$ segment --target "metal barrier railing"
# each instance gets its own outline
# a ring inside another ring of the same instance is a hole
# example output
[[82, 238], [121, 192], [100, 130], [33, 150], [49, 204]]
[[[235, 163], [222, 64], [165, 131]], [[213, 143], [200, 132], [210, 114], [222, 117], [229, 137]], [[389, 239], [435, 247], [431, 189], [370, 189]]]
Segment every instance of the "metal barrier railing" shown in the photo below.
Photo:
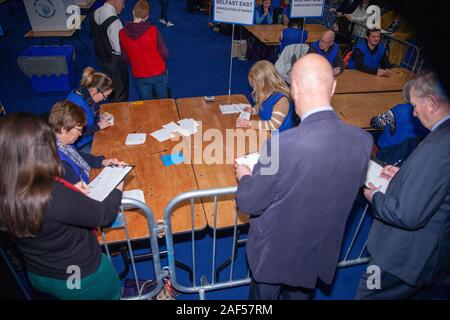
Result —
[[[236, 243], [243, 240], [238, 239], [237, 229], [238, 213], [236, 208], [234, 215], [233, 238], [232, 242], [229, 280], [217, 283], [216, 274], [216, 259], [217, 237], [217, 208], [218, 198], [235, 194], [237, 187], [228, 187], [226, 188], [220, 188], [203, 190], [186, 192], [179, 195], [172, 199], [165, 208], [164, 217], [166, 240], [167, 254], [169, 266], [168, 266], [172, 285], [177, 291], [188, 293], [198, 293], [201, 300], [205, 300], [205, 292], [210, 291], [234, 287], [248, 284], [250, 281], [249, 271], [246, 277], [238, 279], [233, 279], [233, 275], [235, 264], [234, 258], [236, 253]], [[173, 237], [170, 218], [173, 210], [177, 205], [184, 202], [189, 202], [191, 210], [191, 223], [192, 227], [191, 236], [192, 263], [193, 277], [192, 286], [188, 286], [178, 283], [176, 273], [175, 257]], [[197, 283], [197, 260], [195, 246], [194, 213], [194, 205], [195, 199], [203, 199], [212, 197], [214, 200], [214, 213], [212, 230], [213, 234], [212, 253], [212, 257], [211, 282], [209, 283], [205, 275], [201, 276], [199, 286]]]
[[[164, 273], [161, 268], [160, 255], [157, 237], [160, 227], [154, 223], [153, 211], [144, 203], [135, 199], [123, 198], [121, 204], [119, 211], [118, 216], [113, 225], [108, 228], [101, 229], [101, 235], [104, 247], [109, 260], [111, 261], [111, 256], [105, 234], [105, 229], [118, 229], [123, 228], [125, 233], [126, 241], [135, 282], [138, 295], [124, 298], [122, 300], [146, 300], [156, 295], [164, 286], [163, 277], [164, 279]], [[138, 209], [143, 212], [146, 217], [148, 229], [150, 235], [149, 239], [153, 264], [154, 273], [156, 282], [156, 286], [150, 291], [142, 295], [145, 283], [140, 287], [138, 280], [138, 275], [136, 269], [135, 255], [134, 255], [131, 241], [129, 235], [128, 227], [124, 211], [124, 207], [131, 207], [134, 209]]]

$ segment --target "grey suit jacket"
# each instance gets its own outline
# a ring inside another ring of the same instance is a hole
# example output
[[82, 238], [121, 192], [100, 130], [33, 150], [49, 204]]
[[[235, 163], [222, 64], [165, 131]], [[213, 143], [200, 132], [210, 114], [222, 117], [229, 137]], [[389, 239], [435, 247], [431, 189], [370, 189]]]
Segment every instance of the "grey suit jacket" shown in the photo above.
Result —
[[[314, 288], [318, 277], [328, 284], [332, 282], [339, 255], [346, 222], [357, 194], [364, 181], [373, 141], [370, 135], [362, 130], [348, 125], [339, 120], [334, 111], [324, 111], [311, 114], [298, 127], [282, 132], [279, 136], [279, 169], [275, 175], [261, 175], [261, 169], [265, 167], [259, 161], [253, 171], [253, 175], [243, 177], [238, 185], [237, 202], [240, 210], [251, 215], [249, 236], [246, 247], [249, 265], [254, 279], [259, 282]], [[266, 147], [270, 150], [273, 141], [269, 140]]]
[[448, 283], [450, 272], [450, 120], [447, 120], [427, 136], [408, 158], [399, 171], [391, 181], [385, 194], [378, 192], [373, 195], [372, 206], [375, 219], [368, 240], [368, 250], [377, 264], [383, 269], [413, 286], [420, 286], [435, 283]]

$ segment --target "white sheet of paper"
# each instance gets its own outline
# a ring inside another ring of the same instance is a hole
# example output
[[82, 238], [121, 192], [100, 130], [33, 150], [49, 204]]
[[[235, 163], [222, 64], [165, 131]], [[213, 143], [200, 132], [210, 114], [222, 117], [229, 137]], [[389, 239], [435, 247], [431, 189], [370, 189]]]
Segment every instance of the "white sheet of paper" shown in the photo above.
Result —
[[178, 128], [179, 127], [176, 123], [172, 121], [172, 122], [169, 123], [162, 126], [164, 128], [165, 128], [171, 132], [172, 132]]
[[178, 121], [178, 124], [179, 122], [181, 128], [186, 130], [191, 134], [193, 134], [197, 132], [197, 128], [199, 125], [195, 120], [191, 119], [183, 119]]
[[101, 172], [89, 185], [89, 191], [88, 196], [93, 199], [99, 201], [103, 201], [111, 192], [124, 178], [132, 169], [132, 166], [125, 166], [123, 167], [105, 167]]
[[380, 174], [383, 168], [383, 167], [374, 161], [373, 160], [369, 160], [368, 170], [367, 172], [365, 184], [367, 186], [371, 183], [375, 186], [380, 188], [379, 190], [383, 193], [385, 193], [387, 188], [389, 184], [389, 181], [385, 179], [380, 177]]
[[[132, 189], [134, 190], [129, 190], [123, 191], [123, 198], [129, 198], [141, 201], [141, 202], [145, 203], [145, 198], [143, 190], [139, 189]], [[133, 208], [130, 204], [130, 206], [126, 205], [128, 206], [124, 206], [125, 211], [126, 210], [129, 210]]]
[[125, 142], [126, 145], [135, 145], [144, 144], [146, 140], [146, 134], [144, 133], [136, 133], [132, 134], [128, 134], [128, 135]]
[[247, 120], [250, 120], [250, 116], [251, 116], [250, 112], [242, 111], [241, 112], [239, 116], [239, 118]]
[[170, 130], [169, 130], [165, 128], [158, 130], [150, 134], [152, 136], [160, 142], [173, 138], [174, 136], [175, 135], [171, 134]]
[[235, 160], [238, 165], [247, 165], [253, 173], [253, 169], [256, 164], [258, 161], [260, 156], [259, 152], [255, 152], [236, 159]]

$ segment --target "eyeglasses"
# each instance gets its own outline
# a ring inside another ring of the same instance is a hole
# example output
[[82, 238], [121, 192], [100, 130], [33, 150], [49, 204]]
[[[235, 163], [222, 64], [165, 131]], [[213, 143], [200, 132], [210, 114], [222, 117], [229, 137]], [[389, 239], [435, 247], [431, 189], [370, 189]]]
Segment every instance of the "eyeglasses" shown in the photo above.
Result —
[[109, 97], [105, 95], [103, 91], [99, 91], [100, 95], [101, 94], [103, 98], [103, 100], [107, 100], [108, 98]]
[[83, 131], [83, 128], [81, 127], [82, 128], [78, 127], [74, 127], [73, 129], [77, 130], [80, 135]]

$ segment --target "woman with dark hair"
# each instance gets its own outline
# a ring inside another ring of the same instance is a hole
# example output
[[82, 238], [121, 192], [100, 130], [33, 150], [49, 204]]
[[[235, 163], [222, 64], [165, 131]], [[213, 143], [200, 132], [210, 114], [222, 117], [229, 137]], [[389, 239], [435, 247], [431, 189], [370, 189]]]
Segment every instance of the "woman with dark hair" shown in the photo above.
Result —
[[281, 31], [280, 37], [280, 41], [279, 52], [281, 54], [286, 46], [293, 44], [299, 44], [306, 43], [308, 36], [308, 31], [302, 28], [304, 22], [303, 18], [291, 18], [288, 23], [288, 27]]
[[273, 10], [271, 4], [271, 0], [263, 0], [261, 6], [257, 7], [255, 10], [255, 16], [254, 21], [255, 19], [255, 24], [264, 24], [269, 25], [273, 23]]
[[91, 168], [99, 168], [111, 165], [124, 165], [125, 163], [114, 158], [106, 159], [102, 156], [96, 156], [76, 150], [73, 144], [80, 136], [86, 123], [86, 116], [81, 108], [68, 100], [63, 100], [55, 104], [52, 109], [49, 116], [49, 122], [56, 136], [56, 142], [59, 156], [62, 162], [63, 168], [63, 178], [73, 184], [82, 191], [87, 192], [83, 183], [89, 183], [89, 174]]
[[61, 177], [62, 166], [57, 153], [55, 138], [49, 123], [35, 115], [23, 113], [14, 113], [0, 120], [0, 205], [0, 230], [8, 232], [16, 242], [23, 255], [30, 282], [36, 289], [60, 299], [119, 299], [121, 290], [118, 276], [114, 268], [103, 253], [91, 228], [108, 226], [115, 220], [122, 196], [123, 183], [112, 191], [104, 201], [99, 202], [89, 198]]

